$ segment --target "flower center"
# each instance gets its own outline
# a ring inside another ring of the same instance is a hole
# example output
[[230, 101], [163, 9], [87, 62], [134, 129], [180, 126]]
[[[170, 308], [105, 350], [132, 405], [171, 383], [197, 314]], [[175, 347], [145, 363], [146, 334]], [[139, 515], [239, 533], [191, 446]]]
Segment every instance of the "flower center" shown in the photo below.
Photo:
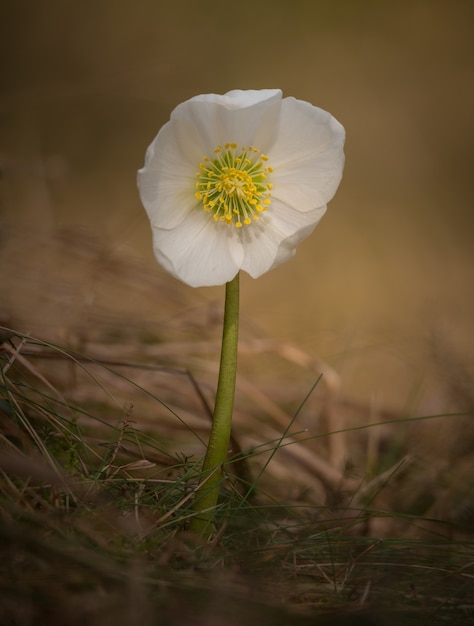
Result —
[[221, 221], [239, 228], [259, 219], [259, 213], [267, 210], [271, 203], [271, 196], [272, 184], [266, 180], [274, 168], [267, 165], [268, 157], [252, 146], [242, 147], [238, 151], [236, 143], [227, 143], [223, 148], [218, 145], [214, 151], [215, 155], [212, 159], [205, 157], [200, 164], [200, 170], [197, 174], [196, 190], [195, 197], [202, 201], [203, 207], [207, 212], [212, 213], [215, 221]]

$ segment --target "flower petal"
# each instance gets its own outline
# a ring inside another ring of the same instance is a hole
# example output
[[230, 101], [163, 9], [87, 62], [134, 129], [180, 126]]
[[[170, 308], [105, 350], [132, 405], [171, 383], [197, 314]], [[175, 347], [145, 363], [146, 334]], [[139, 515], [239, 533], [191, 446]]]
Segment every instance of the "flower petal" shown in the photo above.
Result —
[[165, 230], [153, 227], [153, 240], [155, 256], [160, 264], [171, 274], [182, 281], [193, 287], [221, 285], [231, 280], [236, 275], [240, 268], [244, 254], [243, 248], [239, 238], [235, 233], [235, 229], [223, 223], [217, 223], [204, 210], [191, 213], [179, 226], [171, 230]]
[[[177, 139], [181, 145], [185, 145], [192, 149], [192, 158], [197, 166], [204, 156], [210, 156], [218, 145], [235, 142], [241, 145], [254, 145], [264, 153], [275, 140], [278, 127], [282, 94], [281, 90], [268, 90], [250, 91], [235, 90], [223, 95], [210, 94], [197, 96], [177, 106], [171, 115], [171, 122], [176, 122], [175, 129]], [[194, 129], [193, 137], [189, 137], [189, 124], [181, 126], [186, 120]]]
[[272, 268], [294, 256], [296, 245], [310, 234], [324, 214], [326, 207], [320, 207], [312, 211], [300, 212], [276, 200], [272, 204], [268, 212], [256, 223], [252, 224], [240, 233], [244, 247], [245, 255], [241, 268], [255, 279]]
[[272, 196], [301, 211], [306, 211], [326, 205], [333, 196], [341, 180], [344, 163], [343, 149], [345, 132], [341, 124], [327, 112], [306, 102], [286, 97], [282, 102], [281, 111], [280, 126], [277, 139], [269, 151], [270, 163], [274, 169], [272, 180], [274, 188]]
[[197, 166], [191, 164], [184, 158], [171, 125], [167, 123], [159, 132], [146, 152], [145, 163], [144, 167], [138, 171], [137, 181], [141, 200], [153, 226], [166, 229], [174, 228], [185, 219], [198, 203], [194, 195], [195, 191], [196, 172]]

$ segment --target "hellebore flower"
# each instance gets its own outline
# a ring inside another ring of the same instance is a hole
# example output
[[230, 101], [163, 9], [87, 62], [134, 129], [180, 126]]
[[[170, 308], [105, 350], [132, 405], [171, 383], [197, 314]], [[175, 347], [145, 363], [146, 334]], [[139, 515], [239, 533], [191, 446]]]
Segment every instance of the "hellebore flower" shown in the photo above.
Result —
[[281, 90], [235, 90], [222, 95], [211, 94], [196, 96], [176, 107], [147, 150], [144, 167], [138, 172], [139, 193], [152, 225], [154, 253], [159, 263], [174, 276], [193, 287], [219, 285], [230, 282], [241, 269], [256, 278], [293, 256], [298, 243], [309, 235], [322, 217], [341, 180], [344, 161], [343, 147], [345, 135], [343, 126], [327, 112], [308, 103], [291, 97], [282, 99]]

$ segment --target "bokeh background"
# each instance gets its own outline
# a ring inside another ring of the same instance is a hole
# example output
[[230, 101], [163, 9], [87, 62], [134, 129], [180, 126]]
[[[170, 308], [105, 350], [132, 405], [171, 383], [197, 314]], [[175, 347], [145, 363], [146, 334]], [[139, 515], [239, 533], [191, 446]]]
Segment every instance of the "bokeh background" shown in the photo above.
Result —
[[[190, 0], [41, 0], [3, 1], [0, 25], [1, 93], [0, 100], [1, 302], [1, 316], [25, 330], [52, 336], [67, 325], [95, 318], [90, 312], [97, 306], [159, 323], [164, 311], [158, 303], [169, 296], [165, 289], [152, 300], [139, 299], [140, 277], [120, 288], [120, 272], [108, 273], [97, 289], [64, 244], [59, 248], [53, 243], [58, 233], [74, 233], [125, 262], [139, 263], [145, 279], [164, 274], [152, 257], [150, 227], [137, 195], [135, 179], [148, 144], [179, 102], [199, 93], [222, 93], [232, 88], [278, 88], [330, 111], [347, 128], [346, 167], [343, 182], [319, 228], [299, 247], [295, 259], [255, 281], [245, 276], [242, 286], [242, 313], [258, 335], [292, 341], [329, 363], [341, 374], [344, 393], [389, 407], [406, 410], [419, 397], [425, 411], [446, 410], [442, 388], [447, 380], [468, 380], [473, 343], [473, 263], [474, 49], [472, 0], [241, 0], [237, 3], [201, 3]], [[222, 288], [193, 290], [163, 276], [183, 307], [194, 308], [222, 300]], [[103, 284], [113, 280], [117, 285], [109, 294]]]

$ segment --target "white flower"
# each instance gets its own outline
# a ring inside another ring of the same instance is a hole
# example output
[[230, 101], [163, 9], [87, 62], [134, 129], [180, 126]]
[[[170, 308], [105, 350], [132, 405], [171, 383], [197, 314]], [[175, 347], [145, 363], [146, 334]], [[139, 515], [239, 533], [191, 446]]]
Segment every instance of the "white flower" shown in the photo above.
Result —
[[158, 262], [175, 277], [194, 287], [225, 284], [241, 270], [256, 278], [294, 255], [297, 244], [311, 233], [325, 212], [327, 203], [334, 195], [341, 179], [344, 162], [344, 128], [328, 112], [291, 97], [283, 99], [281, 90], [235, 90], [222, 95], [209, 94], [194, 97], [176, 107], [147, 150], [144, 167], [138, 172], [139, 193], [152, 225], [154, 251]]

